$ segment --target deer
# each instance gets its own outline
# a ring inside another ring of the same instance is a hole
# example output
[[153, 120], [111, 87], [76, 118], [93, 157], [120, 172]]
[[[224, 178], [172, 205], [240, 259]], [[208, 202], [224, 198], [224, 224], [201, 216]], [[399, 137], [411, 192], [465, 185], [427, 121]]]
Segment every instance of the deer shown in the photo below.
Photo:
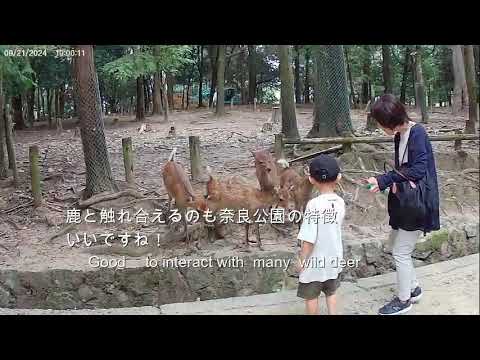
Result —
[[[278, 187], [268, 190], [260, 190], [252, 186], [238, 182], [222, 181], [212, 175], [210, 167], [206, 166], [209, 177], [207, 184], [207, 194], [204, 199], [199, 199], [189, 202], [192, 206], [203, 212], [209, 210], [216, 214], [221, 209], [238, 210], [244, 209], [248, 211], [248, 220], [245, 225], [246, 234], [245, 239], [245, 243], [246, 251], [249, 251], [249, 230], [250, 224], [256, 212], [270, 209], [275, 204], [279, 202], [278, 193]], [[257, 240], [257, 245], [260, 250], [264, 250], [262, 246], [258, 222], [254, 223]]]
[[256, 171], [255, 173], [262, 191], [272, 191], [279, 183], [278, 171], [278, 167], [275, 162], [274, 158], [268, 150], [260, 150], [254, 151], [250, 150], [254, 158]]
[[[293, 198], [294, 205], [294, 209], [303, 213], [309, 200], [310, 200], [313, 188], [308, 176], [308, 172], [304, 169], [304, 176], [302, 176], [295, 170], [289, 167], [288, 161], [284, 159], [280, 159], [276, 161], [283, 170], [280, 173], [280, 180], [279, 201], [278, 206], [285, 208], [290, 208], [289, 203]], [[301, 225], [299, 222], [299, 228]]]
[[175, 205], [179, 211], [181, 216], [187, 245], [189, 244], [189, 240], [188, 226], [186, 218], [186, 209], [198, 198], [195, 194], [190, 181], [183, 167], [175, 160], [176, 154], [176, 148], [174, 148], [169, 157], [162, 170], [163, 181], [168, 194], [168, 208], [170, 212], [173, 198], [175, 201]]

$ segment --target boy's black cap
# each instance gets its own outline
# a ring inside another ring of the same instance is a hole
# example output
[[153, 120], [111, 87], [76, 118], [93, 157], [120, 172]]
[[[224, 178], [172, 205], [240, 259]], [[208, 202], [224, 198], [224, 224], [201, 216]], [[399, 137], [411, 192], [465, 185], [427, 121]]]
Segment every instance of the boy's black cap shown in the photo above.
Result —
[[309, 168], [310, 176], [319, 182], [330, 182], [336, 180], [340, 170], [339, 166], [335, 158], [325, 154], [321, 154], [315, 158], [310, 164]]

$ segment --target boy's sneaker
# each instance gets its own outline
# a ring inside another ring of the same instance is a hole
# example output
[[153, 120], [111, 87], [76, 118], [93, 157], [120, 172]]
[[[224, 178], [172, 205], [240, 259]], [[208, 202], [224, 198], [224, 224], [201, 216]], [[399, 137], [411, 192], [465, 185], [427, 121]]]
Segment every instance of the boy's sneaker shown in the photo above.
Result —
[[423, 295], [422, 289], [418, 286], [413, 290], [412, 289], [410, 301], [413, 303], [417, 303]]
[[384, 306], [379, 310], [379, 315], [395, 315], [402, 314], [407, 312], [412, 308], [412, 304], [410, 300], [408, 300], [405, 302], [400, 301], [399, 297], [395, 297], [394, 299]]

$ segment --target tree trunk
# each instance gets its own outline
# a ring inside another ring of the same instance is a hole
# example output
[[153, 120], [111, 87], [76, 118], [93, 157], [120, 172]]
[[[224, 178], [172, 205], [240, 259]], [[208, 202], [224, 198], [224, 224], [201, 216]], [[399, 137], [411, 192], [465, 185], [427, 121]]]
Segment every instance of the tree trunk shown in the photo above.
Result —
[[181, 102], [182, 100], [181, 109], [184, 110], [185, 108], [185, 84], [182, 84], [182, 98]]
[[281, 101], [282, 123], [282, 132], [286, 138], [293, 139], [299, 139], [300, 137], [297, 126], [294, 97], [294, 82], [289, 54], [289, 45], [279, 45], [278, 48], [280, 64], [279, 66], [281, 85]]
[[0, 179], [4, 179], [8, 176], [7, 169], [7, 164], [5, 154], [5, 130], [4, 109], [4, 105], [3, 84], [3, 80], [0, 72]]
[[59, 96], [59, 115], [62, 120], [64, 119], [65, 115], [65, 85], [63, 84], [60, 89]]
[[22, 97], [23, 96], [19, 95], [18, 96], [14, 96], [11, 100], [13, 113], [13, 121], [15, 124], [15, 129], [18, 130], [24, 129], [25, 127], [22, 108]]
[[422, 51], [421, 47], [417, 44], [414, 57], [415, 75], [415, 94], [417, 107], [419, 108], [421, 115], [421, 121], [424, 123], [428, 123], [429, 116], [427, 110], [427, 105], [425, 93], [425, 88], [423, 76], [422, 65]]
[[237, 73], [239, 74], [238, 79], [240, 90], [240, 104], [243, 105], [246, 103], [246, 99], [245, 74], [245, 67], [244, 65], [246, 61], [247, 57], [246, 51], [247, 47], [242, 45], [241, 50], [237, 64]]
[[204, 107], [203, 100], [203, 45], [198, 45], [197, 50], [199, 62], [198, 65], [199, 80], [198, 99], [198, 106], [199, 108]]
[[14, 141], [13, 130], [13, 126], [11, 116], [7, 114], [6, 109], [3, 114], [5, 122], [5, 135], [7, 150], [9, 164], [9, 168], [12, 170], [13, 174], [14, 181], [14, 185], [17, 186], [18, 182], [18, 176], [16, 164], [16, 159]]
[[167, 86], [166, 75], [163, 71], [162, 74], [162, 83], [163, 87], [162, 94], [163, 100], [162, 98], [163, 103], [164, 117], [164, 122], [168, 122], [169, 111], [171, 111], [169, 109], [167, 97]]
[[257, 84], [256, 80], [257, 76], [256, 67], [257, 57], [255, 45], [248, 45], [248, 65], [249, 73], [248, 100], [248, 104], [253, 104], [254, 100], [256, 96], [257, 88]]
[[345, 63], [346, 61], [347, 71], [350, 87], [350, 102], [352, 105], [353, 109], [357, 108], [356, 107], [356, 99], [353, 82], [352, 75], [349, 62], [348, 53], [348, 49], [345, 47], [344, 46]]
[[40, 100], [41, 94], [41, 89], [42, 88], [38, 87], [36, 89], [36, 104], [37, 114], [36, 118], [38, 122], [39, 121], [41, 117], [41, 98]]
[[154, 74], [154, 80], [153, 101], [153, 115], [161, 115], [163, 112], [162, 106], [161, 91], [161, 74], [158, 72]]
[[469, 105], [469, 116], [466, 125], [465, 132], [474, 134], [476, 131], [476, 122], [478, 122], [479, 112], [479, 105], [477, 101], [477, 93], [475, 74], [475, 70], [474, 51], [472, 45], [465, 45], [464, 56], [466, 80], [468, 89]]
[[295, 101], [298, 105], [302, 103], [301, 99], [301, 95], [300, 74], [300, 56], [299, 47], [298, 45], [294, 45], [295, 58], [294, 63], [294, 79], [295, 97]]
[[315, 109], [314, 111], [315, 115], [312, 128], [307, 136], [314, 137], [351, 136], [353, 131], [352, 129], [348, 96], [348, 88], [343, 47], [340, 45], [324, 45], [315, 47]]
[[51, 128], [52, 128], [52, 116], [51, 111], [52, 113], [51, 104], [51, 92], [49, 88], [47, 88], [46, 91], [47, 112], [48, 114], [48, 127]]
[[452, 59], [454, 79], [453, 103], [452, 110], [454, 115], [456, 115], [463, 110], [462, 92], [466, 83], [465, 74], [465, 68], [462, 49], [462, 45], [451, 45], [452, 55]]
[[[78, 102], [78, 111], [80, 122], [81, 133], [86, 169], [86, 186], [83, 197], [85, 199], [90, 197], [95, 194], [107, 191], [117, 191], [118, 189], [114, 182], [110, 165], [104, 132], [104, 123], [102, 118], [101, 105], [99, 99], [99, 89], [97, 75], [94, 62], [92, 45], [76, 45], [75, 48], [86, 55], [73, 58], [73, 75], [75, 90]], [[137, 79], [137, 88], [139, 83]]]
[[167, 93], [169, 108], [173, 110], [174, 108], [174, 93], [175, 77], [171, 74], [167, 73], [166, 78], [167, 80], [167, 84], [168, 88], [167, 89]]
[[310, 51], [307, 47], [307, 49], [305, 49], [305, 67], [304, 88], [304, 100], [305, 104], [311, 103], [310, 102], [310, 84], [309, 80], [310, 66]]
[[384, 93], [392, 94], [393, 92], [392, 62], [391, 57], [391, 50], [389, 45], [382, 45], [382, 55], [383, 63], [382, 67], [384, 84]]
[[371, 73], [371, 57], [370, 48], [367, 44], [365, 50], [366, 54], [363, 60], [362, 67], [362, 83], [361, 100], [362, 104], [367, 104], [370, 100], [374, 101], [372, 100], [370, 87]]
[[34, 119], [35, 117], [34, 113], [35, 99], [35, 87], [33, 86], [28, 90], [27, 95], [27, 122], [29, 126], [33, 126]]
[[400, 101], [404, 104], [406, 104], [406, 87], [408, 79], [408, 76], [410, 68], [410, 50], [409, 46], [406, 46], [405, 50], [403, 68], [402, 80], [401, 84], [400, 95]]
[[144, 95], [144, 112], [147, 113], [148, 113], [149, 109], [150, 98], [149, 93], [149, 89], [148, 80], [144, 75], [143, 79]]
[[210, 86], [209, 103], [209, 107], [210, 109], [213, 105], [213, 99], [216, 86], [217, 78], [217, 69], [218, 49], [219, 45], [210, 45], [209, 48], [209, 53], [211, 72], [211, 82]]
[[137, 86], [136, 93], [136, 121], [141, 121], [145, 120], [144, 101], [144, 96], [143, 77], [141, 76], [137, 78], [136, 82]]
[[189, 78], [187, 84], [186, 101], [186, 107], [187, 111], [189, 109], [190, 101], [190, 92], [191, 82], [191, 78]]
[[477, 76], [477, 103], [480, 103], [480, 45], [476, 45], [478, 46], [474, 46], [475, 67]]
[[41, 105], [42, 117], [42, 121], [45, 121], [46, 119], [46, 115], [45, 100], [45, 96], [42, 88], [41, 95]]
[[217, 95], [216, 112], [216, 116], [225, 116], [224, 95], [224, 87], [225, 65], [225, 45], [218, 45], [217, 71]]

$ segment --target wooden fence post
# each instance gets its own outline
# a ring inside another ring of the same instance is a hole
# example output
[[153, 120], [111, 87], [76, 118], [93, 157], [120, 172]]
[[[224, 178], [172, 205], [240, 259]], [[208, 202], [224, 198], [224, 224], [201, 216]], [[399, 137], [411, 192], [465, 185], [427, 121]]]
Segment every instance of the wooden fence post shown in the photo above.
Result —
[[34, 145], [35, 146], [30, 146], [29, 151], [30, 172], [31, 178], [31, 189], [33, 197], [33, 206], [36, 207], [40, 206], [42, 203], [42, 194], [40, 180], [40, 170], [38, 162], [39, 155], [39, 151], [38, 146]]
[[278, 107], [272, 107], [272, 113], [271, 122], [274, 124], [279, 123], [280, 119], [280, 108]]
[[277, 159], [281, 159], [284, 158], [284, 137], [282, 133], [278, 134], [275, 134], [275, 142], [274, 149], [275, 155]]
[[[454, 149], [457, 151], [461, 150], [462, 145], [462, 141], [459, 139], [457, 140], [455, 140], [454, 145]], [[458, 129], [454, 131], [456, 132], [454, 133], [458, 134], [462, 134], [462, 131], [459, 129]]]
[[125, 175], [126, 181], [129, 185], [133, 185], [135, 183], [134, 179], [133, 170], [133, 155], [132, 140], [129, 136], [128, 138], [123, 138], [122, 141], [123, 156], [124, 160]]
[[200, 165], [201, 161], [200, 156], [200, 141], [198, 136], [189, 136], [190, 161], [191, 165], [191, 172], [192, 180], [197, 180], [200, 178], [201, 174], [201, 170]]

